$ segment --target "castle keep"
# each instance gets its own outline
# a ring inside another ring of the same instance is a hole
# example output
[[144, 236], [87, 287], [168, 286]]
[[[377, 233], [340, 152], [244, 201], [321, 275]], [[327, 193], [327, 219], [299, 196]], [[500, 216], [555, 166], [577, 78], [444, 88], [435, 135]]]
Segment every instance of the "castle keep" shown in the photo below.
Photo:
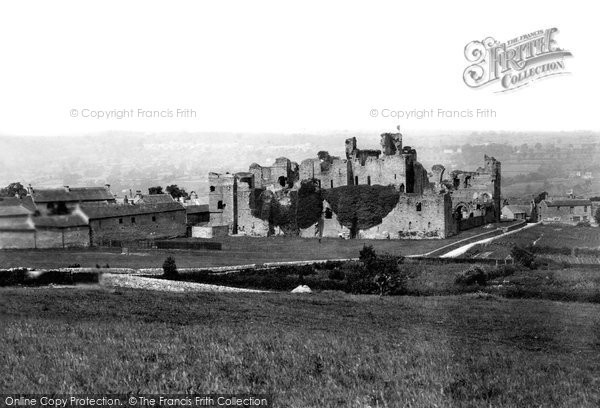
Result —
[[298, 235], [304, 237], [332, 237], [390, 239], [410, 238], [414, 239], [445, 238], [466, 229], [500, 220], [501, 170], [500, 163], [492, 157], [485, 156], [483, 166], [474, 171], [454, 171], [446, 176], [444, 166], [437, 164], [429, 172], [417, 161], [417, 151], [409, 146], [403, 146], [402, 133], [383, 133], [381, 137], [381, 150], [359, 150], [356, 137], [345, 140], [345, 158], [331, 156], [326, 152], [319, 152], [318, 157], [304, 160], [299, 164], [281, 156], [269, 167], [253, 163], [247, 172], [232, 174], [209, 173], [209, 194], [210, 228], [227, 228], [230, 234], [258, 236], [279, 235]]

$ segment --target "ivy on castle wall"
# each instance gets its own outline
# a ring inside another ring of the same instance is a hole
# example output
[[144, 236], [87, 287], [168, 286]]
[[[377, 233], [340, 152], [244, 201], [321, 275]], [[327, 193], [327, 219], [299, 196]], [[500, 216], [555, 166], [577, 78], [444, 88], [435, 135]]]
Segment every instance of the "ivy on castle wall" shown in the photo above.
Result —
[[[290, 191], [284, 190], [276, 193], [266, 190], [255, 190], [250, 203], [253, 216], [269, 222], [271, 230], [278, 226], [287, 235], [298, 235], [299, 229], [307, 228], [318, 222], [322, 216], [324, 199], [328, 201], [339, 222], [351, 230], [366, 229], [381, 224], [383, 218], [388, 215], [397, 204], [399, 199], [399, 194], [394, 186], [382, 186], [378, 185], [368, 186], [364, 185], [339, 187], [327, 190], [321, 190], [312, 180], [302, 181], [299, 191]], [[289, 204], [282, 204], [281, 200], [287, 193], [289, 197]]]
[[285, 235], [299, 235], [298, 226], [296, 220], [297, 196], [296, 192], [290, 192], [290, 205], [284, 205], [276, 198], [272, 198], [270, 206], [270, 211], [268, 219], [271, 232], [272, 233], [275, 226], [279, 227]]
[[296, 214], [297, 223], [299, 228], [303, 229], [311, 226], [318, 222], [322, 214], [323, 208], [323, 203], [322, 190], [317, 187], [312, 181], [303, 181], [300, 188], [297, 193], [298, 197], [298, 204]]
[[[286, 235], [298, 235], [300, 228], [307, 228], [319, 221], [323, 210], [323, 201], [321, 191], [312, 181], [303, 181], [298, 191], [294, 191], [282, 190], [276, 193], [262, 189], [256, 189], [250, 199], [250, 206], [252, 215], [263, 220], [268, 221], [272, 230], [276, 227], [280, 227]], [[289, 194], [289, 205], [282, 204], [280, 200], [285, 194]]]
[[344, 186], [324, 191], [324, 197], [329, 203], [339, 222], [351, 230], [367, 229], [375, 226], [381, 224], [383, 218], [389, 214], [397, 204], [399, 199], [399, 194], [394, 186], [366, 185], [356, 185], [352, 186]]

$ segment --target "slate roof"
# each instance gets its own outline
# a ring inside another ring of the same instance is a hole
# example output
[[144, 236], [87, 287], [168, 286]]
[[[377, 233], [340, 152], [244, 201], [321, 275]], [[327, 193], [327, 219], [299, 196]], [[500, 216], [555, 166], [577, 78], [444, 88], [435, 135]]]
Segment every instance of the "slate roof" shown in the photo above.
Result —
[[4, 218], [0, 218], [0, 231], [33, 231], [34, 227], [33, 223], [30, 217], [6, 217]]
[[107, 187], [88, 187], [66, 188], [41, 189], [34, 189], [32, 194], [34, 202], [39, 203], [55, 202], [59, 201], [68, 202], [103, 201], [113, 201], [115, 198]]
[[143, 195], [140, 199], [136, 201], [136, 203], [147, 204], [155, 204], [170, 203], [174, 202], [174, 200], [170, 194], [149, 194], [147, 195]]
[[21, 201], [19, 198], [15, 197], [0, 197], [0, 206], [17, 206], [21, 205]]
[[0, 217], [21, 217], [28, 216], [32, 212], [20, 205], [12, 205], [10, 206], [6, 205], [2, 205], [4, 206], [0, 206]]
[[22, 199], [15, 197], [0, 197], [0, 207], [9, 206], [21, 206], [33, 213], [36, 211], [36, 207], [31, 197], [27, 196]]
[[187, 215], [188, 214], [205, 213], [209, 213], [209, 206], [207, 205], [190, 205], [185, 207]]
[[82, 226], [87, 226], [87, 222], [79, 215], [58, 215], [54, 216], [44, 216], [34, 217], [33, 221], [36, 228], [64, 228]]
[[26, 196], [21, 199], [21, 206], [29, 210], [33, 213], [37, 211], [36, 205], [35, 204], [31, 196]]
[[81, 210], [89, 219], [98, 219], [147, 214], [152, 214], [164, 212], [179, 211], [183, 211], [185, 210], [182, 204], [172, 201], [174, 202], [161, 204], [121, 205], [113, 204], [95, 205], [83, 204], [79, 206]]
[[591, 206], [591, 202], [590, 200], [580, 199], [571, 199], [567, 200], [564, 200], [546, 201], [546, 205], [549, 207], [568, 206]]

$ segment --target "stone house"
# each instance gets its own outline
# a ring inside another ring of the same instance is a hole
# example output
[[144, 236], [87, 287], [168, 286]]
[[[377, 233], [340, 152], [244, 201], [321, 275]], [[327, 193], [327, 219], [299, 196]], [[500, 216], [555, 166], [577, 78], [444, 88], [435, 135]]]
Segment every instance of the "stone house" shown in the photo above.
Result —
[[576, 225], [582, 222], [591, 222], [593, 217], [592, 201], [585, 199], [560, 199], [551, 201], [546, 199], [541, 201], [537, 206], [538, 221], [545, 223], [558, 223]]

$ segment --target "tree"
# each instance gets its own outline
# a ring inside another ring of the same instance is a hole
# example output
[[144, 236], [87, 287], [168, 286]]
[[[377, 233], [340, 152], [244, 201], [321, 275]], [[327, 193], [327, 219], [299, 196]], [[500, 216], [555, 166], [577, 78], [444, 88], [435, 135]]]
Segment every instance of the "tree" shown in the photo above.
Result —
[[542, 200], [546, 200], [545, 199], [548, 194], [546, 191], [543, 192], [537, 195], [538, 196], [534, 198], [534, 202], [537, 204], [539, 204]]
[[167, 278], [172, 279], [177, 277], [178, 276], [178, 272], [175, 260], [173, 257], [169, 256], [165, 260], [163, 264], [163, 268], [164, 276]]
[[595, 213], [594, 216], [596, 223], [600, 224], [600, 207], [598, 208], [597, 209]]
[[156, 186], [154, 187], [149, 187], [148, 190], [149, 194], [153, 195], [154, 194], [164, 194], [163, 190], [161, 186]]
[[27, 195], [27, 191], [20, 182], [13, 182], [15, 183], [11, 183], [5, 188], [0, 189], [0, 196], [12, 197], [16, 197], [17, 195], [20, 199], [21, 198], [25, 197]]
[[170, 185], [166, 187], [167, 194], [168, 193], [169, 194], [175, 199], [182, 197], [185, 199], [189, 198], [189, 194], [182, 188], [180, 188], [176, 185]]
[[319, 151], [317, 154], [318, 158], [321, 160], [326, 161], [330, 161], [331, 159], [331, 158], [330, 154], [326, 151]]

